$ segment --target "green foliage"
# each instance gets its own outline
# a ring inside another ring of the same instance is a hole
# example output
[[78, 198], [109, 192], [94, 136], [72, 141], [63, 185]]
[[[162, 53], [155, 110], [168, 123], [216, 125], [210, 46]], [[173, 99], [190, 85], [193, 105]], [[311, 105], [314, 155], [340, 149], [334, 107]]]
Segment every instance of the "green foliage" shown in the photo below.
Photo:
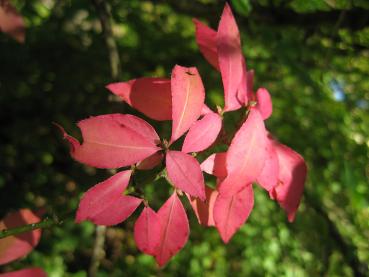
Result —
[[[369, 148], [369, 58], [368, 1], [331, 0], [295, 1], [259, 1], [233, 0], [241, 33], [248, 66], [256, 71], [256, 87], [264, 86], [272, 93], [274, 108], [274, 114], [266, 124], [279, 140], [301, 153], [308, 162], [309, 171], [304, 200], [293, 224], [288, 223], [282, 210], [260, 190], [256, 190], [255, 208], [248, 222], [227, 246], [223, 245], [216, 231], [199, 227], [195, 217], [191, 217], [192, 230], [189, 243], [163, 270], [157, 269], [153, 259], [138, 252], [133, 241], [133, 220], [107, 230], [106, 257], [101, 264], [99, 276], [355, 276], [355, 266], [368, 274], [369, 254]], [[103, 87], [111, 81], [108, 58], [97, 15], [92, 4], [87, 1], [14, 1], [26, 19], [27, 31], [26, 43], [22, 46], [0, 33], [0, 140], [0, 214], [22, 207], [46, 208], [48, 214], [55, 214], [68, 217], [64, 224], [44, 231], [41, 243], [29, 257], [0, 269], [22, 268], [28, 265], [41, 266], [52, 276], [87, 276], [94, 239], [94, 227], [88, 223], [77, 225], [72, 222], [80, 194], [98, 181], [108, 176], [109, 172], [93, 169], [73, 162], [51, 122], [58, 122], [79, 136], [72, 120], [105, 113], [135, 111], [114, 100]], [[195, 16], [215, 27], [223, 5], [217, 1], [125, 1], [111, 0], [115, 34], [122, 63], [122, 80], [143, 76], [168, 76], [173, 65], [197, 66], [203, 78], [211, 106], [221, 105], [220, 78], [197, 50], [191, 18]], [[147, 184], [144, 188], [155, 208], [170, 194], [160, 180]], [[162, 137], [169, 137], [169, 125], [157, 131]], [[237, 118], [226, 118], [230, 129]]]

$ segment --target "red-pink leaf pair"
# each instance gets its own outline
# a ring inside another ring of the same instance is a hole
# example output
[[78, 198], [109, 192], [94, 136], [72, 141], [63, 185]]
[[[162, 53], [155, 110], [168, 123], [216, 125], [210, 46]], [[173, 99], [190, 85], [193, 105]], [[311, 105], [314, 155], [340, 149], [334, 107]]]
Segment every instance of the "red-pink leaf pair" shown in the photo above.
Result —
[[[173, 70], [171, 83], [172, 103], [172, 125], [171, 144], [175, 141], [191, 128], [196, 121], [200, 116], [204, 106], [205, 92], [202, 81], [196, 68], [193, 67], [189, 68], [183, 67], [176, 65]], [[199, 197], [201, 199], [205, 199], [205, 188], [204, 179], [201, 170], [200, 165], [196, 159], [186, 153], [178, 151], [168, 151], [166, 157], [166, 164], [168, 176], [175, 187], [184, 191], [195, 197]], [[190, 142], [196, 140], [196, 135], [197, 131], [195, 130], [193, 135], [186, 135], [186, 141], [189, 137]], [[197, 146], [195, 141], [194, 146]]]
[[196, 28], [196, 40], [201, 52], [211, 65], [221, 72], [224, 90], [225, 104], [224, 111], [230, 111], [239, 109], [245, 102], [247, 85], [247, 77], [246, 64], [242, 52], [240, 34], [234, 17], [228, 4], [226, 4], [221, 17], [217, 32], [195, 19], [193, 21]]
[[224, 89], [225, 106], [223, 111], [230, 111], [239, 109], [242, 105], [246, 105], [250, 101], [257, 100], [259, 109], [262, 115], [263, 119], [267, 119], [271, 115], [272, 109], [270, 96], [267, 90], [263, 88], [259, 89], [256, 94], [256, 100], [253, 91], [253, 87], [254, 71], [247, 71], [246, 62], [242, 52], [240, 34], [234, 17], [228, 4], [226, 4], [221, 17], [217, 31], [213, 30], [196, 19], [193, 19], [196, 30], [196, 40], [200, 50], [209, 63], [215, 67], [221, 73]]
[[225, 165], [227, 175], [221, 182], [218, 187], [219, 193], [214, 205], [214, 218], [215, 224], [224, 242], [227, 243], [249, 216], [253, 208], [254, 202], [252, 183], [255, 182], [262, 171], [267, 155], [267, 135], [262, 117], [258, 109], [251, 108], [247, 119], [235, 135], [227, 152]]
[[[196, 152], [204, 150], [210, 146], [216, 139], [222, 126], [222, 118], [217, 114], [210, 111], [204, 103], [205, 97], [205, 91], [199, 74], [196, 68], [188, 68], [176, 66], [172, 73], [172, 87], [173, 123], [171, 141], [172, 143], [184, 134], [188, 130], [182, 149], [183, 153]], [[196, 121], [202, 113], [205, 113], [204, 117], [200, 120]]]
[[[41, 236], [41, 229], [37, 229], [32, 231], [13, 236], [9, 236], [0, 240], [0, 265], [8, 263], [26, 256], [36, 247], [40, 240]], [[18, 227], [28, 224], [36, 223], [40, 221], [40, 217], [28, 209], [21, 209], [21, 210], [7, 214], [0, 222], [0, 231], [6, 229]], [[0, 276], [5, 277], [46, 277], [46, 273], [40, 268], [29, 268], [16, 271], [0, 274]]]
[[[136, 243], [139, 249], [145, 253], [154, 256], [160, 266], [164, 265], [170, 258], [183, 247], [188, 238], [189, 230], [187, 217], [183, 207], [175, 191], [173, 194], [156, 214], [150, 207], [145, 207], [136, 222], [134, 230], [134, 235]], [[78, 210], [76, 220], [78, 222], [85, 220], [89, 220], [99, 225], [113, 225], [121, 223], [133, 213], [142, 201], [142, 199], [124, 195], [124, 191], [128, 184], [131, 171], [122, 171], [103, 182], [96, 185], [86, 192], [82, 198]]]
[[254, 182], [262, 170], [266, 156], [266, 144], [267, 138], [263, 120], [258, 109], [251, 109], [247, 119], [238, 131], [232, 141], [227, 153], [220, 153], [214, 154], [204, 161], [201, 166], [204, 171], [210, 174], [217, 176], [220, 183], [217, 188], [218, 194], [213, 193], [207, 194], [217, 199], [214, 201], [207, 201], [208, 206], [192, 205], [196, 213], [200, 222], [204, 222], [199, 213], [206, 214], [203, 210], [208, 210], [209, 218], [213, 217], [214, 222], [224, 242], [227, 243], [237, 230], [247, 219], [250, 214], [253, 207], [253, 197], [252, 182]]
[[199, 117], [204, 106], [205, 94], [204, 85], [203, 87], [202, 81], [196, 68], [194, 67], [187, 68], [176, 65], [172, 72], [171, 88], [172, 92], [172, 121], [173, 119], [172, 129], [171, 142], [175, 141], [184, 134]]
[[135, 224], [134, 231], [134, 237], [137, 245], [140, 250], [145, 253], [154, 256], [159, 266], [165, 265], [169, 260], [173, 256], [186, 244], [189, 234], [189, 224], [185, 210], [175, 191], [171, 197], [167, 200], [157, 213], [148, 207], [145, 207]]

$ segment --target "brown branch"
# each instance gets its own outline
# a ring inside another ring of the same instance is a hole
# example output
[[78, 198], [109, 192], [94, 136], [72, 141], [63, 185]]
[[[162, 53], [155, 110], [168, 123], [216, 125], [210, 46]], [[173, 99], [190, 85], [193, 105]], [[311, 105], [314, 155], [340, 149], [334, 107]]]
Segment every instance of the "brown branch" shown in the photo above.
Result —
[[109, 60], [111, 71], [111, 76], [114, 80], [118, 80], [120, 73], [121, 65], [120, 61], [119, 54], [116, 42], [114, 38], [112, 26], [111, 7], [108, 1], [102, 0], [91, 0], [95, 8], [98, 15], [103, 32], [106, 45], [108, 52]]
[[96, 234], [93, 252], [91, 263], [88, 274], [89, 277], [93, 277], [97, 276], [98, 269], [102, 260], [104, 259], [105, 255], [104, 247], [105, 241], [106, 230], [106, 226], [97, 226], [96, 229]]

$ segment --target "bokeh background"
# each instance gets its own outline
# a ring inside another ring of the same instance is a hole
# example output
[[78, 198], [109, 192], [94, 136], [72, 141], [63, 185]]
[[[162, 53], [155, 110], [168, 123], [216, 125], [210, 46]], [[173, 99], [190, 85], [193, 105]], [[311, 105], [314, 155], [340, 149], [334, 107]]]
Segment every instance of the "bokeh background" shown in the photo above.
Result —
[[[369, 276], [369, 163], [369, 2], [365, 0], [232, 0], [231, 4], [240, 29], [248, 67], [255, 70], [255, 87], [265, 86], [273, 96], [274, 112], [266, 124], [279, 140], [301, 153], [308, 163], [309, 171], [304, 195], [295, 223], [289, 224], [282, 209], [260, 189], [255, 187], [255, 207], [248, 221], [226, 246], [222, 243], [215, 229], [200, 227], [189, 208], [191, 231], [189, 242], [165, 268], [159, 269], [152, 258], [138, 252], [134, 244], [132, 230], [137, 211], [126, 223], [107, 229], [105, 248], [106, 254], [99, 268], [98, 276]], [[31, 266], [41, 266], [52, 276], [86, 276], [90, 266], [96, 228], [91, 223], [75, 224], [73, 218], [81, 193], [111, 174], [105, 170], [98, 170], [79, 164], [70, 158], [67, 146], [51, 122], [58, 122], [74, 135], [80, 136], [74, 123], [89, 116], [115, 112], [137, 113], [111, 96], [104, 86], [112, 81], [108, 52], [95, 5], [89, 0], [17, 0], [13, 2], [25, 19], [27, 28], [26, 43], [20, 44], [0, 32], [0, 216], [20, 208], [45, 209], [49, 216], [56, 215], [65, 219], [63, 224], [44, 230], [40, 244], [30, 255], [19, 261], [0, 267], [0, 272]], [[208, 106], [222, 105], [222, 86], [218, 73], [204, 60], [196, 45], [192, 18], [196, 17], [216, 29], [225, 1], [205, 0], [184, 1], [178, 0], [110, 0], [113, 30], [121, 61], [120, 81], [142, 76], [169, 76], [174, 64], [198, 67], [206, 88]], [[147, 183], [144, 189], [154, 207], [158, 208], [169, 194], [170, 186], [160, 181]], [[164, 137], [169, 136], [170, 124], [159, 125], [149, 120]], [[242, 114], [236, 112], [226, 118], [228, 126], [233, 127]]]

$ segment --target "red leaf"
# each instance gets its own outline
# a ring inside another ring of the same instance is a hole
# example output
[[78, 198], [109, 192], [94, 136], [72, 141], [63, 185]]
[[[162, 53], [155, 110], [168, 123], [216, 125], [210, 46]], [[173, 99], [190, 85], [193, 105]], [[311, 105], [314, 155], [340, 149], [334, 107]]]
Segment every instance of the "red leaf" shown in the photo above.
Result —
[[16, 40], [20, 43], [24, 43], [25, 39], [25, 27], [24, 22], [22, 17], [10, 2], [11, 1], [5, 0], [1, 0], [0, 3], [0, 31], [6, 33]]
[[219, 60], [219, 64], [224, 88], [225, 100], [225, 106], [224, 111], [230, 111], [239, 109], [241, 105], [237, 98], [237, 92], [242, 78], [243, 64], [242, 65], [243, 58], [239, 31], [235, 20], [231, 10], [227, 3], [224, 8], [218, 28], [217, 37], [217, 45]]
[[172, 182], [175, 187], [182, 190], [195, 197], [199, 197], [200, 199], [205, 200], [205, 188], [204, 179], [203, 175], [201, 171], [200, 165], [197, 160], [193, 157], [189, 155], [179, 151], [168, 151], [166, 157], [166, 163], [167, 173], [169, 178]]
[[204, 104], [201, 111], [201, 115], [205, 115], [210, 113], [214, 113], [213, 112], [206, 104]]
[[47, 277], [47, 274], [40, 268], [26, 268], [28, 269], [23, 269], [11, 272], [0, 274], [0, 277]]
[[129, 217], [136, 209], [142, 201], [142, 199], [130, 196], [122, 195], [128, 185], [131, 174], [130, 170], [125, 171], [121, 171], [108, 179], [98, 184], [91, 188], [85, 193], [80, 201], [76, 217], [76, 222], [79, 223], [84, 220], [88, 220], [98, 225], [105, 225], [107, 226], [119, 224]]
[[160, 235], [161, 229], [159, 216], [149, 207], [145, 207], [136, 222], [134, 228], [134, 238], [137, 246], [139, 250], [145, 253], [153, 256], [157, 253], [160, 241]]
[[164, 156], [163, 153], [159, 152], [158, 152], [154, 154], [145, 159], [137, 164], [137, 169], [142, 170], [150, 170], [154, 168], [159, 165], [162, 161]]
[[242, 57], [242, 74], [241, 81], [238, 88], [237, 93], [237, 98], [240, 103], [246, 106], [249, 100], [248, 97], [247, 71], [246, 64], [244, 57]]
[[112, 116], [118, 123], [127, 128], [128, 128], [137, 133], [146, 139], [151, 142], [153, 142], [156, 144], [160, 143], [160, 139], [154, 128], [148, 123], [144, 120], [136, 116], [128, 114], [111, 114], [108, 116]]
[[172, 115], [173, 121], [171, 142], [173, 142], [183, 135], [200, 116], [204, 104], [205, 92], [201, 78], [196, 68], [194, 67], [187, 68], [176, 65], [172, 72], [171, 86], [172, 92], [172, 108], [173, 106]]
[[265, 160], [267, 156], [266, 148], [267, 146], [267, 136], [263, 120], [258, 110], [254, 108], [251, 110], [247, 119], [235, 135], [227, 152], [227, 169], [228, 175], [220, 185], [219, 190], [221, 194], [231, 195], [237, 192], [247, 185], [248, 185], [255, 181], [260, 174], [264, 166]]
[[[27, 255], [39, 242], [41, 235], [41, 228], [33, 231], [21, 234], [14, 236], [9, 236], [0, 240], [0, 265], [8, 263], [12, 261], [23, 257]], [[21, 210], [7, 214], [0, 222], [0, 230], [18, 227], [28, 224], [36, 223], [40, 221], [40, 218], [36, 215], [29, 209], [21, 209]]]
[[270, 116], [272, 113], [272, 102], [271, 97], [268, 91], [264, 88], [259, 88], [256, 93], [257, 104], [256, 106], [259, 110], [261, 114], [263, 119], [265, 120], [270, 117]]
[[218, 191], [215, 190], [206, 186], [205, 190], [206, 194], [206, 200], [202, 201], [197, 198], [192, 197], [188, 195], [187, 196], [194, 211], [199, 223], [200, 224], [204, 226], [215, 226], [213, 215], [214, 204], [218, 194]]
[[186, 153], [191, 152], [197, 152], [202, 151], [206, 149], [214, 143], [221, 129], [222, 125], [222, 119], [218, 114], [214, 113], [210, 113], [205, 115], [202, 119], [194, 123], [191, 127], [188, 133], [185, 138], [182, 148], [182, 151]]
[[172, 120], [172, 114], [171, 91], [170, 79], [159, 78], [145, 77], [143, 78], [135, 79], [125, 82], [113, 83], [106, 86], [111, 92], [118, 96], [124, 101], [132, 107], [136, 109], [152, 119], [161, 121], [164, 120]]
[[255, 99], [254, 90], [253, 92], [254, 82], [254, 70], [249, 70], [251, 71], [247, 71], [246, 75], [247, 79], [247, 101], [244, 102], [247, 103], [249, 101], [254, 101]]
[[130, 165], [140, 161], [160, 150], [156, 145], [158, 141], [158, 137], [154, 129], [148, 123], [141, 119], [132, 115], [114, 114], [109, 114], [88, 118], [77, 123], [81, 130], [84, 144], [80, 145], [77, 140], [70, 136], [61, 128], [65, 138], [71, 143], [71, 155], [78, 161], [94, 167], [103, 168], [117, 168]]
[[257, 178], [257, 183], [269, 192], [277, 185], [278, 181], [279, 170], [279, 166], [278, 157], [275, 149], [270, 139], [268, 139], [267, 142], [267, 154], [263, 169], [262, 170], [260, 174]]
[[226, 161], [226, 157], [227, 153], [226, 152], [223, 152], [219, 153], [215, 153], [210, 156], [204, 161], [202, 162], [201, 167], [202, 171], [220, 178], [224, 178], [227, 176]]
[[217, 43], [216, 42], [217, 36], [217, 32], [196, 19], [192, 19], [195, 25], [196, 30], [195, 32], [197, 45], [198, 45], [201, 52], [206, 59], [215, 69], [219, 70], [218, 57]]
[[107, 85], [106, 86], [107, 89], [114, 94], [119, 97], [123, 101], [130, 105], [132, 108], [133, 106], [131, 100], [132, 87], [134, 83], [142, 81], [141, 79], [134, 79], [124, 82], [111, 83]]
[[163, 205], [158, 212], [158, 216], [160, 220], [161, 230], [159, 247], [155, 256], [157, 263], [161, 266], [165, 265], [169, 260], [173, 256], [185, 245], [188, 239], [189, 235], [189, 225], [186, 213], [184, 208], [175, 191], [170, 198]]
[[219, 194], [215, 202], [214, 207], [214, 217], [215, 225], [219, 232], [224, 243], [228, 243], [229, 241], [242, 224], [244, 224], [251, 212], [253, 208], [254, 202], [254, 198], [253, 194], [252, 185], [248, 185], [240, 191], [235, 194], [230, 196], [226, 196]]
[[272, 192], [273, 196], [278, 201], [281, 206], [286, 212], [288, 216], [288, 219], [291, 223], [294, 219], [303, 193], [307, 172], [307, 168], [303, 157], [288, 147], [284, 145], [274, 141], [274, 147], [276, 151], [278, 157], [279, 167], [279, 183]]

